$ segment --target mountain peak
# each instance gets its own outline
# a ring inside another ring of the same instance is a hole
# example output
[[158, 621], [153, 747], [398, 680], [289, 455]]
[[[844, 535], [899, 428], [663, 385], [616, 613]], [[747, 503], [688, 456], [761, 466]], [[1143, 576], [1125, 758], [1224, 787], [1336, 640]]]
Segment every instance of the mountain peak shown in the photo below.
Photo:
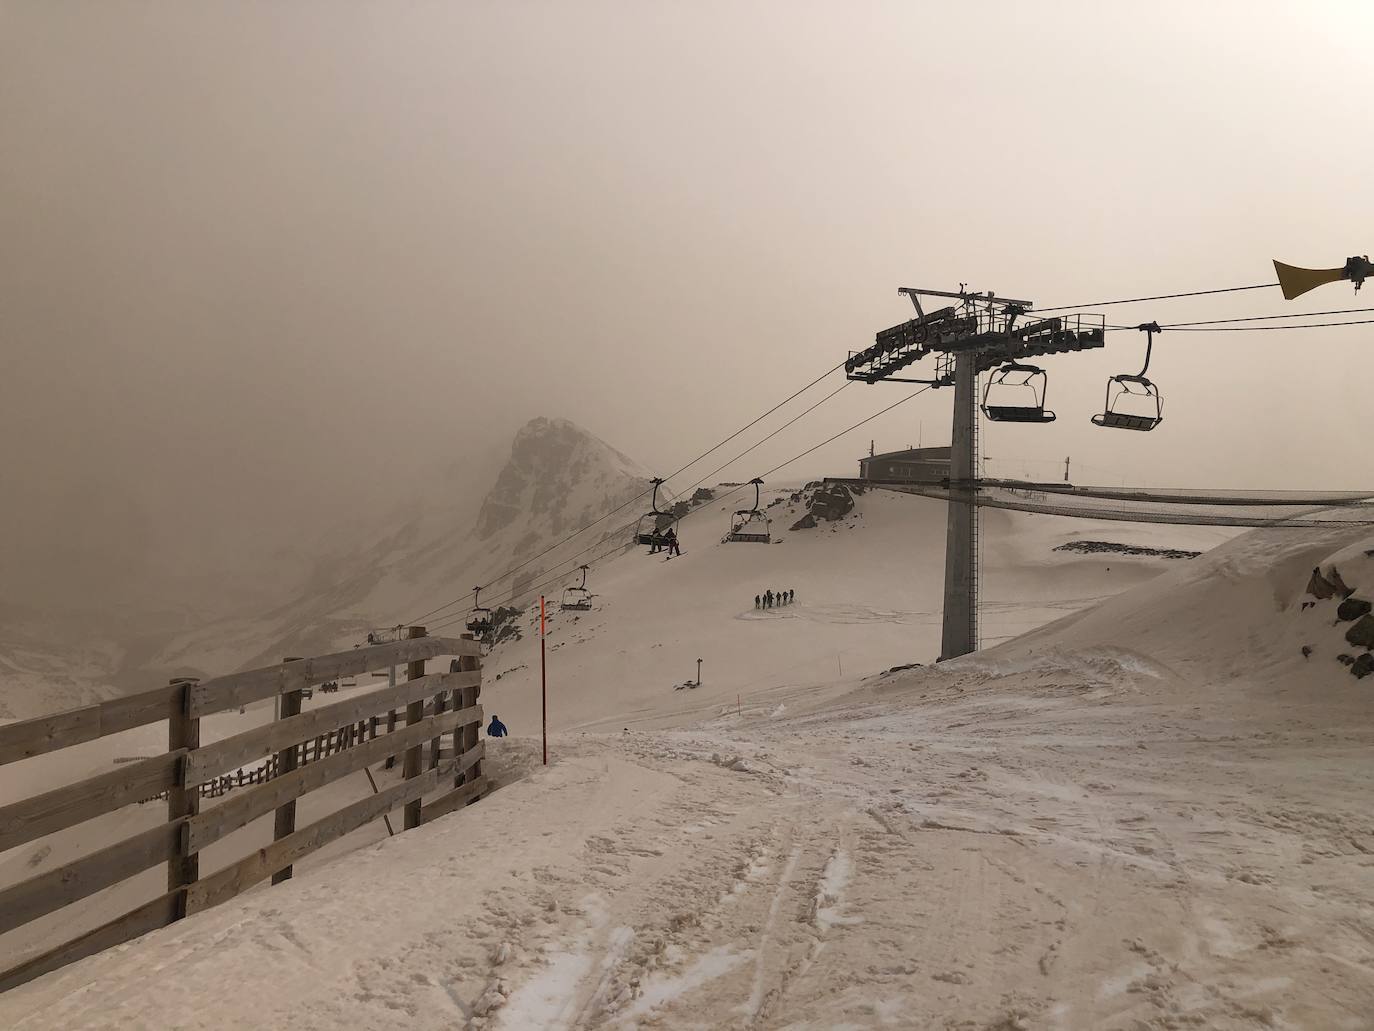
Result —
[[643, 491], [649, 476], [637, 463], [590, 432], [567, 419], [540, 417], [528, 421], [515, 435], [508, 460], [483, 503], [476, 525], [477, 537], [484, 540], [523, 519], [539, 525], [544, 533], [559, 535], [597, 515], [608, 502], [612, 507]]

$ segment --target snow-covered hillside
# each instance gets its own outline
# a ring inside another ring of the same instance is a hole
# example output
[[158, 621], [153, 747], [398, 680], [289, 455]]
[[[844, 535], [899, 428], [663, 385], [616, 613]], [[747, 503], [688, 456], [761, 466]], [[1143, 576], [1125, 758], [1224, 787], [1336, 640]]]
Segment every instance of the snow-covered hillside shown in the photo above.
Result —
[[[946, 507], [943, 502], [881, 491], [862, 494], [848, 516], [807, 529], [790, 530], [805, 514], [806, 493], [796, 484], [764, 489], [762, 503], [773, 521], [773, 544], [722, 542], [742, 495], [726, 496], [687, 515], [679, 525], [684, 555], [670, 560], [635, 549], [599, 565], [589, 575], [593, 612], [560, 612], [561, 591], [550, 591], [548, 631], [549, 711], [552, 726], [621, 729], [695, 717], [777, 686], [831, 683], [847, 674], [934, 661], [939, 651]], [[993, 644], [1147, 580], [1179, 561], [1145, 555], [1079, 554], [1054, 549], [1082, 538], [1206, 551], [1235, 533], [1214, 528], [1113, 525], [990, 510], [984, 513], [983, 643]], [[486, 662], [485, 704], [519, 732], [531, 730], [540, 713], [537, 602], [525, 612], [522, 640], [499, 646]], [[795, 590], [795, 603], [765, 611], [754, 609], [754, 596], [769, 590]], [[701, 687], [676, 690], [696, 677], [696, 659], [703, 659]]]
[[[317, 653], [356, 644], [370, 628], [408, 622], [426, 610], [470, 592], [471, 587], [540, 552], [605, 511], [644, 492], [650, 475], [616, 450], [567, 420], [538, 418], [526, 424], [515, 436], [508, 459], [492, 485], [476, 482], [453, 469], [435, 478], [421, 495], [408, 501], [385, 531], [364, 546], [343, 551], [309, 583], [303, 593], [255, 617], [219, 621], [174, 639], [152, 660], [157, 666], [212, 674], [277, 661], [284, 655]], [[527, 580], [560, 560], [565, 550], [556, 550], [521, 573]], [[609, 525], [580, 538], [566, 552], [594, 543]]]
[[[1335, 563], [1363, 597], [1374, 592], [1369, 530], [1255, 531], [1132, 589], [993, 649], [934, 667], [779, 680], [733, 705], [682, 712], [684, 692], [648, 693], [635, 730], [554, 735], [553, 764], [466, 810], [0, 996], [0, 1024], [25, 1029], [125, 1026], [449, 1029], [963, 1027], [973, 1029], [1262, 1028], [1365, 1029], [1374, 1010], [1374, 830], [1368, 750], [1374, 739], [1367, 689], [1337, 662], [1302, 656], [1301, 644], [1329, 646], [1335, 599], [1303, 607], [1309, 570]], [[488, 742], [503, 770], [532, 764], [536, 740]], [[768, 635], [793, 617], [753, 616], [752, 599], [737, 621]], [[795, 616], [800, 642], [826, 623]], [[691, 563], [671, 561], [684, 594]], [[641, 730], [658, 717], [678, 729]]]

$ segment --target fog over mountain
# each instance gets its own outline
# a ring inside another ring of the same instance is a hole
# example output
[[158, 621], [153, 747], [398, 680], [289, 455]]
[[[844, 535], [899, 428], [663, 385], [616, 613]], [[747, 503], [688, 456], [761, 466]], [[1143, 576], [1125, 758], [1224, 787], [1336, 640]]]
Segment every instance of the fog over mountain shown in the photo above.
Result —
[[[431, 484], [463, 497], [485, 493], [517, 428], [535, 416], [568, 416], [659, 474], [680, 465], [911, 313], [897, 286], [969, 287], [1054, 305], [1268, 281], [1271, 257], [1323, 267], [1369, 249], [1365, 171], [1374, 161], [1363, 93], [1336, 84], [1364, 81], [1374, 11], [1362, 4], [1265, 8], [1234, 2], [1141, 10], [1089, 3], [991, 10], [955, 5], [642, 5], [596, 1], [574, 5], [82, 4], [0, 2], [0, 483], [0, 586], [8, 603], [45, 612], [192, 613], [207, 621], [244, 606], [266, 611], [315, 575], [319, 561]], [[1368, 445], [1341, 426], [1368, 403], [1362, 377], [1327, 370], [1367, 366], [1366, 326], [1289, 333], [1166, 333], [1151, 368], [1167, 399], [1165, 424], [1129, 440], [1089, 426], [1107, 375], [1140, 367], [1139, 334], [1113, 333], [1104, 351], [1048, 361], [1059, 422], [1035, 431], [987, 427], [987, 454], [1045, 472], [1068, 456], [1118, 482], [1243, 487], [1365, 487]], [[1285, 304], [1274, 290], [1104, 309], [1116, 323], [1311, 312], [1363, 303], [1343, 285]], [[810, 455], [795, 474], [848, 471], [872, 437], [880, 450], [948, 434], [948, 395], [935, 392]], [[901, 396], [895, 388], [853, 386], [721, 475], [741, 481], [798, 453]]]

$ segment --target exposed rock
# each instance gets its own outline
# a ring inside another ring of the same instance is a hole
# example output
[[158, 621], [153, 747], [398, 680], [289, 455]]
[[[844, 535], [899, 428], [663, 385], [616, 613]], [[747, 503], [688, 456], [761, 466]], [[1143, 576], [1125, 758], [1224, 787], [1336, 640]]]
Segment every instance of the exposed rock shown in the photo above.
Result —
[[475, 529], [479, 539], [485, 540], [522, 519], [538, 525], [541, 533], [559, 536], [584, 523], [605, 506], [629, 501], [645, 491], [647, 479], [632, 460], [575, 424], [562, 419], [535, 418], [520, 429], [513, 440], [510, 457], [483, 502]]
[[1374, 653], [1366, 653], [1354, 662], [1350, 668], [1351, 673], [1357, 678], [1362, 679], [1374, 672]]
[[1374, 604], [1367, 600], [1351, 596], [1341, 602], [1337, 610], [1337, 621], [1348, 622], [1356, 620], [1374, 610]]
[[503, 606], [497, 606], [492, 615], [492, 645], [512, 641], [523, 639], [519, 619], [523, 614], [523, 609]]
[[1345, 653], [1337, 655], [1337, 661], [1346, 666], [1352, 666], [1355, 660], [1354, 657]]
[[691, 504], [696, 505], [707, 503], [715, 499], [715, 493], [710, 488], [698, 487], [690, 499]]
[[1301, 652], [1304, 658], [1309, 658], [1314, 650], [1309, 646], [1305, 645], [1301, 647]]
[[1328, 599], [1334, 596], [1335, 588], [1321, 573], [1320, 569], [1314, 567], [1307, 588], [1307, 593], [1319, 599]]
[[1137, 556], [1159, 557], [1169, 559], [1190, 559], [1198, 557], [1203, 553], [1197, 551], [1149, 547], [1091, 540], [1070, 541], [1057, 547], [1054, 551], [1060, 551], [1089, 554], [1110, 553]]
[[810, 513], [820, 519], [831, 521], [839, 520], [853, 510], [855, 504], [852, 494], [843, 484], [831, 484], [817, 489], [812, 497], [809, 509]]
[[1343, 599], [1349, 597], [1354, 593], [1354, 589], [1350, 587], [1343, 581], [1337, 568], [1333, 566], [1328, 577], [1328, 578], [1335, 590]]
[[798, 530], [811, 529], [817, 527], [817, 522], [814, 516], [809, 512], [790, 527], [791, 530]]
[[1345, 638], [1348, 643], [1368, 649], [1374, 649], [1374, 615], [1365, 614], [1346, 631]]

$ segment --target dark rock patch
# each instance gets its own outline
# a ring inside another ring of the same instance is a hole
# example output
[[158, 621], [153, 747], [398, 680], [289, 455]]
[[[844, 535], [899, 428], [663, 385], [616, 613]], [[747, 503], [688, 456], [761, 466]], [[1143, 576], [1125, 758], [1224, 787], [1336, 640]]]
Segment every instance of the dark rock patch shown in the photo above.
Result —
[[1374, 615], [1365, 614], [1346, 631], [1345, 638], [1348, 643], [1368, 649], [1374, 649]]
[[1190, 559], [1198, 557], [1203, 553], [1197, 551], [1128, 545], [1111, 542], [1085, 540], [1069, 542], [1054, 548], [1058, 551], [1086, 554], [1097, 554], [1104, 553], [1156, 557], [1171, 559]]
[[1320, 569], [1314, 567], [1306, 589], [1307, 593], [1321, 600], [1329, 599], [1334, 596], [1336, 589], [1321, 573]]
[[1349, 622], [1354, 621], [1374, 610], [1374, 604], [1367, 600], [1351, 596], [1344, 599], [1337, 608], [1337, 620], [1343, 622]]

